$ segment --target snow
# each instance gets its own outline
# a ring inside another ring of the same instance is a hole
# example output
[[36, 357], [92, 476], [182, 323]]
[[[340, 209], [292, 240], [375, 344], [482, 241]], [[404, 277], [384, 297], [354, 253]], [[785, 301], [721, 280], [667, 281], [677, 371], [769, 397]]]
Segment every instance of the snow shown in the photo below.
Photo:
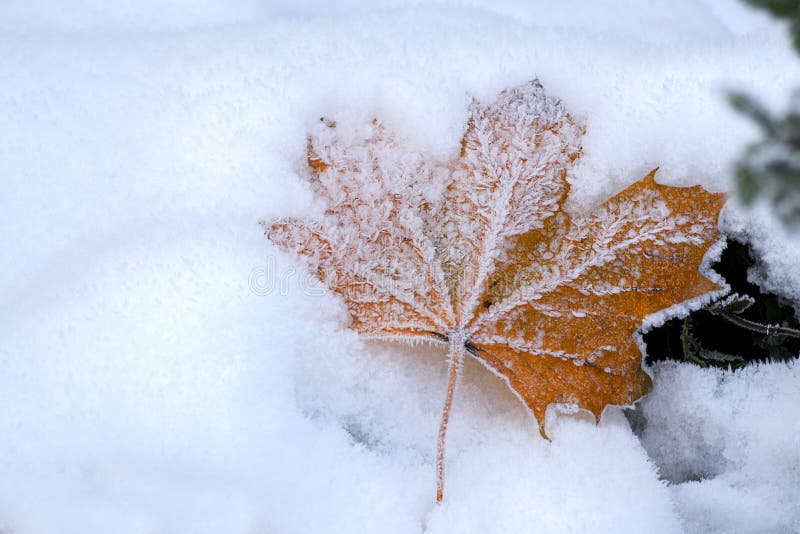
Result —
[[[311, 196], [300, 180], [306, 131], [323, 115], [344, 121], [380, 116], [414, 148], [443, 159], [455, 154], [471, 95], [483, 100], [534, 77], [586, 122], [585, 156], [573, 187], [575, 209], [604, 198], [660, 165], [659, 181], [727, 191], [730, 163], [758, 132], [724, 104], [724, 88], [741, 86], [779, 108], [800, 73], [782, 26], [745, 12], [732, 0], [580, 2], [379, 2], [160, 1], [8, 0], [0, 4], [0, 156], [2, 163], [0, 295], [0, 533], [335, 532], [798, 532], [798, 368], [774, 364], [730, 374], [673, 364], [656, 368], [655, 390], [642, 407], [649, 424], [640, 442], [616, 408], [608, 410], [597, 429], [577, 414], [554, 418], [551, 442], [542, 441], [518, 399], [480, 365], [468, 361], [458, 388], [449, 430], [445, 502], [434, 507], [434, 443], [447, 375], [443, 351], [360, 341], [346, 329], [341, 303], [312, 287], [289, 259], [268, 246], [257, 223], [261, 218], [308, 212]], [[730, 226], [757, 240], [768, 269], [754, 278], [800, 303], [796, 243], [771, 231], [769, 216], [732, 214]]]
[[641, 442], [659, 467], [662, 477], [674, 483], [670, 489], [686, 523], [687, 530], [694, 532], [792, 532], [800, 529], [800, 502], [796, 497], [800, 476], [800, 441], [791, 421], [800, 403], [800, 365], [792, 361], [788, 364], [757, 365], [733, 373], [673, 363], [660, 364], [655, 371], [654, 391], [642, 401], [642, 412], [646, 420]]
[[753, 251], [758, 260], [758, 265], [748, 272], [748, 280], [769, 292], [783, 296], [800, 314], [800, 278], [797, 274], [797, 267], [800, 263], [800, 247], [797, 243], [796, 230], [789, 229], [775, 216], [775, 210], [763, 201], [758, 201], [752, 209], [745, 213], [738, 210], [729, 210], [722, 221], [722, 226], [728, 234], [741, 242], [750, 243]]

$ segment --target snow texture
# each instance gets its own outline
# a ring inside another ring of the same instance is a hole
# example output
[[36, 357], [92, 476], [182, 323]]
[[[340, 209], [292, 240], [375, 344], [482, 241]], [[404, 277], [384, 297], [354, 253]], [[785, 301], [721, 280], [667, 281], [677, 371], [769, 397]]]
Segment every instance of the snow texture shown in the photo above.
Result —
[[[500, 90], [535, 77], [587, 124], [583, 161], [575, 173], [570, 202], [578, 212], [658, 167], [664, 182], [727, 190], [730, 164], [757, 132], [748, 122], [730, 112], [721, 95], [726, 86], [750, 89], [777, 108], [800, 76], [783, 28], [729, 0], [566, 2], [503, 0], [440, 4], [412, 2], [209, 0], [189, 1], [7, 0], [0, 5], [0, 155], [2, 163], [0, 290], [0, 532], [11, 533], [509, 532], [797, 532], [799, 375], [774, 364], [732, 374], [674, 365], [657, 368], [654, 393], [646, 402], [647, 429], [640, 442], [616, 409], [607, 411], [597, 429], [578, 414], [554, 418], [551, 443], [542, 440], [518, 400], [488, 371], [468, 361], [456, 396], [448, 437], [448, 496], [440, 507], [433, 506], [434, 446], [446, 375], [444, 357], [428, 357], [430, 350], [362, 342], [346, 329], [342, 306], [264, 243], [258, 219], [312, 213], [311, 194], [300, 178], [306, 133], [321, 115], [356, 124], [380, 116], [412, 146], [446, 160], [459, 142], [470, 96], [489, 102]], [[730, 225], [754, 238], [769, 266], [755, 278], [800, 303], [796, 240], [773, 241], [769, 217], [736, 215]]]
[[669, 488], [689, 531], [789, 533], [800, 531], [800, 501], [796, 498], [800, 483], [800, 443], [793, 418], [800, 403], [800, 364], [792, 363], [752, 366], [735, 373], [672, 363], [660, 364], [655, 371], [654, 391], [642, 401], [641, 410], [646, 421], [641, 443], [659, 466], [661, 476], [674, 484]]

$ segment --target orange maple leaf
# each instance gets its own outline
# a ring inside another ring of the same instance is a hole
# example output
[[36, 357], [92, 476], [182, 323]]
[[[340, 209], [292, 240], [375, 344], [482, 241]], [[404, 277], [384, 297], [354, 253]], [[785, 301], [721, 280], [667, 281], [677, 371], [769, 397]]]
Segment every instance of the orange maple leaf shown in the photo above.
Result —
[[543, 436], [546, 407], [553, 403], [578, 405], [598, 417], [607, 405], [628, 405], [643, 395], [650, 385], [634, 335], [646, 315], [721, 288], [698, 272], [705, 252], [718, 237], [717, 218], [725, 197], [696, 188], [678, 188], [656, 184], [653, 172], [589, 212], [570, 215], [563, 209], [569, 188], [568, 174], [580, 153], [584, 128], [556, 100], [546, 95], [537, 80], [503, 92], [491, 106], [472, 102], [458, 160], [434, 166], [419, 154], [404, 150], [377, 119], [363, 129], [350, 130], [324, 121], [308, 136], [307, 159], [313, 192], [326, 204], [324, 214], [316, 221], [289, 218], [264, 223], [269, 239], [303, 259], [312, 273], [343, 298], [352, 318], [350, 328], [369, 338], [433, 341], [449, 346], [448, 383], [437, 448], [437, 502], [442, 499], [445, 437], [453, 394], [462, 360], [468, 353], [505, 380], [536, 418]]

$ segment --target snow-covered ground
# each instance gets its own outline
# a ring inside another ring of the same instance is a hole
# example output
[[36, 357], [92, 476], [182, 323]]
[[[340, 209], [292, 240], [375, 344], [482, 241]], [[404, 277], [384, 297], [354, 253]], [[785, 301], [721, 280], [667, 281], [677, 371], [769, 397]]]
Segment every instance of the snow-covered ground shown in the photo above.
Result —
[[[380, 115], [412, 145], [440, 158], [456, 152], [470, 95], [489, 101], [501, 89], [536, 77], [587, 123], [585, 154], [573, 192], [575, 207], [602, 199], [659, 165], [661, 181], [728, 191], [730, 163], [757, 133], [749, 123], [728, 110], [723, 89], [744, 87], [778, 108], [800, 80], [800, 62], [791, 52], [782, 26], [729, 0], [616, 0], [415, 2], [220, 0], [4, 0], [0, 5], [0, 311], [0, 533], [44, 533], [501, 532], [800, 533], [800, 365], [764, 365], [733, 374], [671, 363], [654, 369], [655, 388], [641, 408], [648, 422], [640, 440], [618, 410], [609, 410], [597, 428], [578, 417], [558, 417], [544, 442], [514, 395], [478, 364], [470, 361], [457, 391], [449, 433], [446, 500], [434, 506], [434, 444], [446, 377], [445, 357], [437, 349], [362, 342], [344, 328], [344, 310], [332, 296], [313, 290], [291, 260], [268, 245], [257, 223], [261, 218], [305, 211], [311, 195], [301, 182], [305, 131], [322, 115], [353, 121]], [[725, 217], [730, 230], [754, 239], [771, 267], [754, 278], [800, 303], [800, 277], [788, 252], [792, 238], [772, 231], [765, 214], [750, 220], [731, 210]]]

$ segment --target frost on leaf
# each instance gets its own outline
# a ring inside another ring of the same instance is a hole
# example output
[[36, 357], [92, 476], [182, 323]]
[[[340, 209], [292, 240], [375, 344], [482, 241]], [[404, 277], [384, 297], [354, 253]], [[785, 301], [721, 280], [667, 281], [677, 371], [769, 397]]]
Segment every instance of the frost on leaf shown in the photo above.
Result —
[[437, 452], [438, 500], [442, 495], [445, 432], [458, 371], [465, 354], [476, 358], [504, 379], [534, 415], [543, 434], [545, 409], [552, 403], [574, 404], [599, 416], [605, 406], [630, 404], [646, 392], [650, 383], [633, 336], [646, 315], [721, 288], [698, 272], [703, 256], [718, 237], [717, 216], [725, 198], [697, 187], [679, 188], [656, 184], [653, 172], [589, 212], [571, 216], [563, 208], [568, 192], [570, 170], [581, 153], [582, 126], [535, 81], [502, 92], [493, 104], [472, 103], [458, 158], [447, 164], [434, 164], [402, 147], [378, 120], [354, 131], [322, 121], [306, 140], [311, 189], [326, 205], [321, 220], [281, 219], [263, 223], [270, 240], [300, 257], [315, 276], [343, 298], [352, 318], [351, 328], [366, 337], [440, 342], [449, 346], [450, 370]]

